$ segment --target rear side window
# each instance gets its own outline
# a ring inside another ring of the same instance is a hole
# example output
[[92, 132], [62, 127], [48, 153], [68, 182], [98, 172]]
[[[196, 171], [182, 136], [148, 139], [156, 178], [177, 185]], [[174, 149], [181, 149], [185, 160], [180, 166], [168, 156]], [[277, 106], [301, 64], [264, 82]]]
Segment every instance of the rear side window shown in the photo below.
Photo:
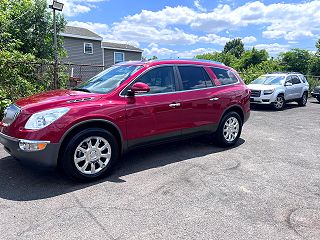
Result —
[[304, 84], [305, 83], [307, 82], [306, 78], [302, 75], [300, 75], [300, 78]]
[[227, 69], [216, 68], [212, 67], [211, 70], [213, 71], [221, 85], [225, 85], [234, 84], [238, 82], [238, 80], [234, 73], [231, 71]]
[[185, 90], [192, 90], [205, 88], [214, 86], [212, 81], [207, 73], [203, 67], [191, 66], [178, 66], [182, 82], [183, 88]]
[[150, 88], [150, 92], [147, 94], [165, 93], [170, 92], [174, 92], [175, 90], [175, 82], [174, 71], [172, 66], [167, 66], [163, 67], [158, 67], [149, 71], [136, 80], [134, 81], [137, 82], [142, 82], [148, 84]]
[[300, 84], [301, 82], [298, 76], [294, 75], [292, 76], [291, 77], [290, 83], [291, 82], [293, 84]]

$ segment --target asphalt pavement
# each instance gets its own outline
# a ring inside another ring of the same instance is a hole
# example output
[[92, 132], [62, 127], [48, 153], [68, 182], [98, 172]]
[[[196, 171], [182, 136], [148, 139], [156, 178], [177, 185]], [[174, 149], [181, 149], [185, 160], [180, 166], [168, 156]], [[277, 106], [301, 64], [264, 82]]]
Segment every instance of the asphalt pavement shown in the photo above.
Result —
[[220, 239], [236, 240], [269, 239], [320, 239], [320, 104], [311, 99], [306, 107], [300, 107], [296, 104], [289, 104], [285, 111], [277, 112], [263, 106], [252, 110], [251, 117], [244, 127], [242, 135], [237, 146], [231, 149], [221, 149], [201, 138], [133, 151], [126, 155], [112, 175], [98, 182], [87, 184], [80, 184], [70, 181], [58, 173], [41, 171], [24, 167], [13, 159], [0, 147], [0, 239], [126, 239]]

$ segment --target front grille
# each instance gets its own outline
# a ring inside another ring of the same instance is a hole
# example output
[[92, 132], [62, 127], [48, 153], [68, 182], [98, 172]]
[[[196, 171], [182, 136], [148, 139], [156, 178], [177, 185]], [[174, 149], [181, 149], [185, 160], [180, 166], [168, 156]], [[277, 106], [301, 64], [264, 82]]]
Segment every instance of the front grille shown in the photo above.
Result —
[[18, 116], [20, 113], [20, 108], [13, 104], [8, 107], [7, 108], [4, 113], [4, 116], [2, 121], [3, 125], [8, 126], [12, 124]]
[[259, 90], [251, 90], [251, 97], [260, 97], [261, 95], [261, 91]]

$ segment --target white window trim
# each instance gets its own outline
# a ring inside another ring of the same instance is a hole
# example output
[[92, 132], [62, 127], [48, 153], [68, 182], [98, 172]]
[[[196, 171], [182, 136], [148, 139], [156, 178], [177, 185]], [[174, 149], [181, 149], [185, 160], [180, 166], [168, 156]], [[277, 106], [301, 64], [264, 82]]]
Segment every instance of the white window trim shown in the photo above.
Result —
[[125, 53], [123, 52], [114, 52], [114, 64], [116, 64], [116, 54], [122, 54], [123, 56], [123, 63], [125, 60]]
[[[93, 54], [93, 43], [85, 42], [84, 41], [83, 50], [84, 54]], [[90, 53], [86, 52], [85, 49], [86, 44], [90, 44], [92, 48], [92, 52]]]

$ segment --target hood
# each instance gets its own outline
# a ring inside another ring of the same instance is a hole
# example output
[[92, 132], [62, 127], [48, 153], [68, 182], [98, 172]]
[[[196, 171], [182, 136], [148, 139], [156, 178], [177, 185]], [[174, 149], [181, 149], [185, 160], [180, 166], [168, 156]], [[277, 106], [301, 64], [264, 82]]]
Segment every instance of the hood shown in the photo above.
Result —
[[275, 85], [271, 85], [257, 84], [250, 84], [246, 86], [251, 90], [268, 90], [275, 89], [276, 87]]
[[24, 110], [31, 108], [35, 108], [40, 107], [44, 105], [49, 108], [53, 107], [57, 107], [59, 105], [64, 105], [68, 104], [69, 101], [74, 101], [78, 100], [80, 101], [84, 99], [96, 100], [102, 98], [101, 94], [82, 92], [83, 91], [65, 90], [55, 90], [51, 91], [45, 92], [38, 94], [23, 98], [16, 101], [16, 105], [20, 107]]

